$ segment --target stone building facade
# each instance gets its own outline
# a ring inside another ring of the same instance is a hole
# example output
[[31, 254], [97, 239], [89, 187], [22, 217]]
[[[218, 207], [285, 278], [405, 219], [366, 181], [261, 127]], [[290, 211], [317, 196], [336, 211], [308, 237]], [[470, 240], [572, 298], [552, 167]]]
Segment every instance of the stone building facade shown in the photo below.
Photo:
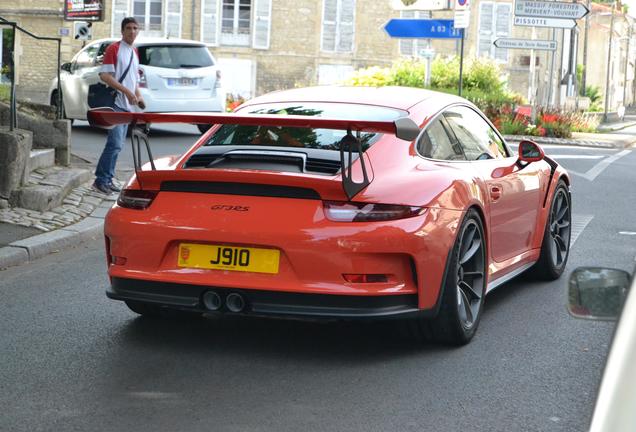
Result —
[[[92, 3], [98, 2], [102, 8], [102, 19], [91, 23], [92, 38], [119, 37], [119, 23], [124, 16], [136, 16], [144, 27], [142, 35], [176, 37], [206, 41], [222, 69], [224, 85], [231, 93], [249, 97], [284, 88], [337, 82], [356, 69], [375, 65], [386, 66], [399, 58], [421, 56], [424, 47], [431, 47], [437, 55], [456, 54], [460, 50], [457, 40], [433, 40], [429, 46], [428, 41], [391, 39], [382, 29], [388, 19], [399, 17], [429, 17], [425, 12], [402, 12], [393, 10], [388, 0], [85, 0]], [[562, 72], [562, 48], [569, 39], [569, 31], [512, 26], [513, 0], [477, 0], [472, 3], [470, 28], [466, 31], [465, 58], [489, 56], [497, 59], [504, 67], [511, 89], [540, 104], [561, 103], [564, 96], [563, 87], [558, 85]], [[61, 62], [67, 61], [83, 46], [83, 41], [75, 39], [76, 23], [64, 19], [65, 1], [77, 5], [82, 0], [3, 0], [0, 4], [0, 17], [16, 22], [25, 29], [42, 36], [61, 37]], [[19, 94], [41, 101], [46, 95], [57, 66], [56, 46], [55, 42], [39, 42], [20, 33], [16, 38]], [[529, 51], [497, 49], [492, 42], [499, 37], [557, 40], [560, 49], [554, 54], [544, 51], [534, 51], [534, 69]], [[596, 61], [590, 68], [588, 83], [604, 89], [603, 72], [591, 69], [598, 66]], [[593, 24], [590, 28], [590, 40], [599, 40], [604, 28]], [[452, 18], [452, 11], [433, 11], [432, 18]], [[617, 84], [620, 80], [619, 68], [614, 68]], [[592, 48], [597, 59], [601, 46]], [[625, 32], [624, 28], [618, 26], [615, 30]]]

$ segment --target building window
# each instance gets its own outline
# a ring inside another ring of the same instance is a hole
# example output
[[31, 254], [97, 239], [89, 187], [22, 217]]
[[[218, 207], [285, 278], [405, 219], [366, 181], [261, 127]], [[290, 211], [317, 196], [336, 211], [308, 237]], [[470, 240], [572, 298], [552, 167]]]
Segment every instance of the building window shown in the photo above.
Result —
[[251, 13], [252, 6], [250, 0], [223, 0], [221, 14], [221, 44], [226, 45], [231, 45], [250, 46]]
[[[423, 57], [422, 54], [425, 49], [430, 49], [431, 47], [430, 39], [423, 39], [419, 38], [417, 39], [399, 39], [399, 46], [400, 54], [404, 56], [415, 57]], [[400, 18], [407, 19], [431, 19], [431, 11], [401, 11]]]
[[162, 23], [163, 25], [162, 15], [163, 7], [162, 0], [134, 0], [133, 5], [133, 15], [139, 24], [140, 30], [144, 30], [147, 34], [151, 34], [154, 32], [158, 32], [162, 35]]
[[321, 42], [321, 50], [331, 52], [352, 52], [354, 44], [355, 14], [355, 0], [324, 0], [323, 7], [322, 35]]
[[483, 2], [479, 4], [479, 18], [478, 35], [477, 56], [488, 56], [503, 62], [508, 62], [508, 49], [497, 48], [492, 44], [496, 39], [509, 36], [511, 29], [511, 22], [512, 4], [506, 3]]

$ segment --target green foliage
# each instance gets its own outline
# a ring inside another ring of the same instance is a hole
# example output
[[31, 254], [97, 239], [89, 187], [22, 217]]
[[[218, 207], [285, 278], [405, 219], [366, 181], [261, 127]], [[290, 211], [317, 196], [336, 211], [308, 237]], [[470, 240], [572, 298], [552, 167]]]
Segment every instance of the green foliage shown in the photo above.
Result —
[[391, 80], [391, 85], [411, 87], [422, 87], [425, 80], [426, 70], [426, 65], [424, 62], [410, 61], [401, 61], [394, 64], [390, 70]]
[[365, 69], [361, 69], [357, 71], [347, 80], [346, 84], [356, 86], [368, 86], [377, 87], [381, 86], [392, 85], [391, 68], [383, 68], [376, 66]]
[[10, 85], [6, 84], [0, 84], [0, 101], [9, 101], [10, 99], [10, 92], [11, 88]]
[[431, 68], [431, 88], [436, 89], [457, 89], [459, 81], [459, 59], [456, 57], [450, 57], [446, 58], [438, 57], [432, 61]]

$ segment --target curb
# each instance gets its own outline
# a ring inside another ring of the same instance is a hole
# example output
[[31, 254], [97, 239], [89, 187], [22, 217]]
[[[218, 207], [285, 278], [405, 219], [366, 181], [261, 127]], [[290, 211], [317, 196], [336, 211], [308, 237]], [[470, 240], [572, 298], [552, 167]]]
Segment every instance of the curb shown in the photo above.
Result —
[[99, 236], [103, 235], [103, 230], [104, 218], [109, 210], [112, 206], [114, 202], [105, 200], [100, 205], [95, 208], [91, 214], [82, 220], [72, 225], [11, 243], [7, 246], [0, 248], [0, 271], [9, 267], [22, 265], [52, 253], [57, 252], [65, 248], [76, 246], [84, 242]]

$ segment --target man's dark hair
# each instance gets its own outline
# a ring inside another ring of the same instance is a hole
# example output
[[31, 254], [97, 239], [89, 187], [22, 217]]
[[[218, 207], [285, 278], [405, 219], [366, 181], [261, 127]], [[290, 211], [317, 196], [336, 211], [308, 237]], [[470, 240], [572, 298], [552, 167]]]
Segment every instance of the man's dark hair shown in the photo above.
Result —
[[121, 31], [123, 32], [127, 24], [132, 23], [139, 25], [138, 21], [133, 17], [126, 17], [122, 20], [121, 25]]

